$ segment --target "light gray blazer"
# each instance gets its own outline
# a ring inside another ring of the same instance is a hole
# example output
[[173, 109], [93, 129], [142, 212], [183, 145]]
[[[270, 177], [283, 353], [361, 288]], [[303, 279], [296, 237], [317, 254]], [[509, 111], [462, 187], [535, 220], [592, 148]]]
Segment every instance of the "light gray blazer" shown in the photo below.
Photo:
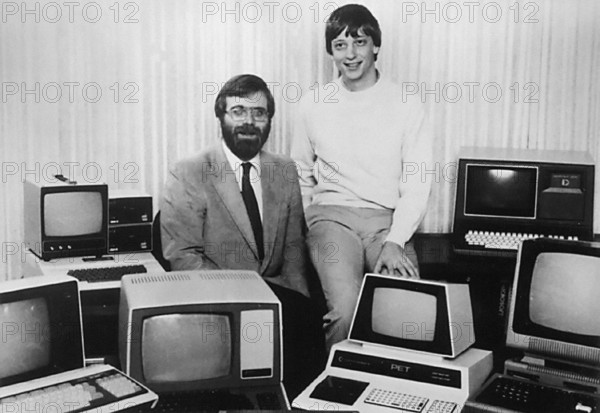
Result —
[[273, 154], [263, 150], [260, 154], [261, 166], [260, 172], [263, 203], [263, 218], [264, 260], [260, 263], [249, 218], [232, 168], [228, 163], [220, 144], [190, 158], [179, 161], [170, 170], [160, 202], [161, 239], [165, 258], [170, 261], [173, 270], [213, 269], [243, 269], [256, 271], [269, 281], [294, 290], [308, 296], [307, 277], [308, 259], [304, 237], [305, 233], [305, 222], [296, 166], [290, 158], [283, 155]]

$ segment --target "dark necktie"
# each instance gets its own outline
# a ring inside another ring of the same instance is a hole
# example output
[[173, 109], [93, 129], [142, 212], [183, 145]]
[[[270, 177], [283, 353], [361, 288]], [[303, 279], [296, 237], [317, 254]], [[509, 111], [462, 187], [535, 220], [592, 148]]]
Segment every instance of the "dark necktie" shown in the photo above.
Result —
[[243, 168], [242, 187], [242, 195], [248, 214], [257, 246], [260, 261], [264, 258], [263, 233], [260, 215], [257, 201], [252, 186], [251, 186], [249, 173], [252, 166], [248, 161], [241, 164]]

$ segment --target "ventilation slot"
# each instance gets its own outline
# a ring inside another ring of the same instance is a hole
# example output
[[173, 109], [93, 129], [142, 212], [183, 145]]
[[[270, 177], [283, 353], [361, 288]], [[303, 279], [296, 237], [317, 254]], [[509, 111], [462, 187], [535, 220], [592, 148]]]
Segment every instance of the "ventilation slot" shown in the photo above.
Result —
[[595, 364], [600, 364], [600, 351], [597, 349], [575, 348], [559, 344], [533, 338], [529, 341], [529, 349], [533, 352], [540, 354], [546, 354], [577, 361], [587, 362], [587, 363], [591, 362]]
[[217, 281], [226, 280], [252, 280], [256, 279], [256, 274], [252, 272], [242, 271], [209, 271], [207, 272], [199, 272], [198, 274], [199, 278], [206, 280], [213, 280]]
[[133, 284], [139, 284], [158, 283], [178, 281], [188, 281], [192, 278], [186, 273], [169, 272], [164, 274], [156, 275], [142, 275], [130, 278], [130, 282]]
[[545, 374], [563, 378], [564, 379], [572, 380], [576, 380], [590, 383], [596, 385], [600, 385], [600, 379], [593, 377], [585, 376], [581, 374], [574, 372], [547, 367], [542, 366], [528, 365], [526, 370], [533, 372], [541, 374]]
[[135, 284], [161, 283], [165, 282], [190, 281], [194, 279], [199, 279], [207, 281], [224, 281], [231, 280], [235, 281], [256, 280], [257, 276], [257, 273], [250, 271], [213, 270], [207, 271], [176, 271], [157, 274], [151, 274], [137, 275], [129, 279], [130, 283]]

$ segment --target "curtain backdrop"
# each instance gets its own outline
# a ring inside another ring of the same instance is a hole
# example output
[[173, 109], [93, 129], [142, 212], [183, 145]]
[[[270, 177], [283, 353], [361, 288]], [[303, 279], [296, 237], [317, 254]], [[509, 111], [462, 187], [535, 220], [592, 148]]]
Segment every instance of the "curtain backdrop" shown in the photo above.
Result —
[[[23, 254], [23, 179], [48, 180], [59, 171], [78, 174], [108, 183], [110, 190], [123, 189], [149, 193], [157, 203], [169, 164], [220, 140], [218, 127], [213, 110], [214, 98], [222, 83], [237, 73], [256, 73], [268, 82], [275, 96], [277, 108], [267, 149], [288, 154], [299, 97], [316, 93], [316, 85], [330, 81], [336, 73], [324, 45], [324, 20], [343, 1], [168, 1], [122, 2], [99, 0], [92, 2], [3, 2], [0, 26], [0, 77], [2, 84], [0, 123], [2, 178], [0, 189], [0, 240], [3, 246], [0, 279], [21, 277]], [[573, 150], [586, 150], [597, 160], [600, 156], [600, 5], [594, 0], [516, 2], [512, 0], [474, 2], [396, 1], [364, 1], [381, 23], [383, 38], [378, 64], [381, 71], [402, 84], [407, 99], [421, 99], [426, 103], [434, 137], [435, 166], [426, 173], [435, 180], [428, 213], [419, 231], [438, 233], [451, 231], [455, 189], [455, 163], [460, 145]], [[595, 233], [600, 232], [600, 215], [596, 206]], [[599, 206], [600, 184], [595, 199]]]

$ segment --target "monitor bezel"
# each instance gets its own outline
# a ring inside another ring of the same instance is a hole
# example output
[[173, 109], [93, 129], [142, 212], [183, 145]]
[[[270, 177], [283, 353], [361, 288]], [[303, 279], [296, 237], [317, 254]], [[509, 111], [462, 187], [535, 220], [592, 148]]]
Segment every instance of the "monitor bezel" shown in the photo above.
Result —
[[[503, 219], [530, 220], [537, 220], [539, 191], [540, 170], [538, 166], [521, 164], [507, 163], [502, 164], [493, 162], [474, 162], [470, 161], [465, 163], [465, 170], [464, 174], [465, 178], [464, 187], [463, 214], [466, 217], [496, 218]], [[469, 181], [469, 173], [470, 167], [477, 167], [489, 169], [504, 169], [508, 170], [512, 169], [519, 170], [531, 170], [535, 171], [534, 195], [533, 204], [533, 212], [532, 216], [511, 215], [485, 214], [467, 212], [468, 205]]]
[[[208, 390], [252, 386], [280, 381], [280, 364], [281, 356], [280, 352], [281, 344], [279, 334], [274, 334], [272, 342], [273, 366], [271, 377], [251, 377], [243, 378], [241, 368], [242, 364], [241, 355], [241, 315], [243, 311], [256, 310], [273, 310], [273, 331], [279, 331], [280, 325], [278, 304], [272, 303], [259, 303], [233, 302], [231, 303], [199, 303], [163, 306], [132, 309], [130, 323], [127, 327], [129, 344], [128, 355], [128, 373], [157, 393], [165, 393]], [[230, 373], [225, 376], [193, 381], [161, 383], [147, 381], [143, 371], [142, 348], [143, 326], [145, 320], [154, 316], [170, 315], [168, 314], [202, 314], [228, 316], [230, 321], [231, 335], [231, 353]]]
[[534, 323], [531, 319], [529, 311], [529, 298], [534, 268], [537, 257], [543, 253], [569, 253], [579, 255], [600, 257], [600, 244], [581, 241], [566, 241], [544, 238], [524, 241], [520, 248], [515, 273], [509, 318], [508, 321], [507, 346], [512, 347], [532, 350], [530, 343], [537, 342], [533, 350], [540, 348], [540, 344], [547, 343], [549, 348], [557, 348], [560, 354], [567, 346], [573, 349], [582, 348], [587, 348], [600, 354], [600, 336], [596, 337], [573, 333], [564, 332]]
[[[108, 186], [101, 184], [99, 185], [69, 185], [54, 187], [44, 187], [40, 199], [40, 230], [42, 237], [45, 241], [49, 241], [69, 239], [74, 241], [78, 240], [82, 240], [90, 238], [95, 238], [99, 236], [107, 236], [108, 228], [108, 208], [109, 204], [108, 193]], [[76, 192], [96, 192], [100, 193], [102, 205], [102, 223], [99, 231], [81, 235], [69, 235], [61, 236], [49, 235], [46, 233], [45, 216], [45, 209], [46, 197], [49, 195], [64, 193], [73, 193]]]
[[[101, 256], [108, 253], [108, 235], [109, 205], [108, 186], [105, 184], [78, 184], [76, 185], [65, 185], [41, 187], [39, 203], [39, 233], [41, 246], [34, 246], [33, 250], [44, 260], [67, 257], [90, 256]], [[96, 192], [100, 193], [102, 201], [102, 225], [98, 232], [80, 235], [53, 236], [46, 234], [45, 227], [45, 213], [44, 209], [47, 195], [62, 193], [72, 193], [75, 192]]]
[[84, 358], [81, 311], [78, 283], [75, 279], [61, 282], [52, 281], [52, 277], [44, 276], [38, 276], [25, 280], [33, 284], [10, 290], [4, 289], [10, 285], [0, 287], [0, 300], [2, 304], [41, 298], [46, 300], [51, 331], [55, 331], [59, 333], [50, 333], [50, 364], [34, 370], [11, 376], [0, 378], [0, 387], [71, 370], [84, 367]]
[[[453, 357], [452, 333], [450, 323], [448, 289], [444, 284], [420, 280], [416, 282], [406, 279], [395, 277], [367, 274], [364, 278], [358, 302], [355, 311], [348, 339], [358, 342], [397, 348], [448, 357]], [[418, 341], [391, 337], [380, 334], [373, 331], [370, 323], [374, 292], [378, 288], [396, 288], [430, 295], [436, 297], [436, 312], [435, 335], [432, 341]]]

